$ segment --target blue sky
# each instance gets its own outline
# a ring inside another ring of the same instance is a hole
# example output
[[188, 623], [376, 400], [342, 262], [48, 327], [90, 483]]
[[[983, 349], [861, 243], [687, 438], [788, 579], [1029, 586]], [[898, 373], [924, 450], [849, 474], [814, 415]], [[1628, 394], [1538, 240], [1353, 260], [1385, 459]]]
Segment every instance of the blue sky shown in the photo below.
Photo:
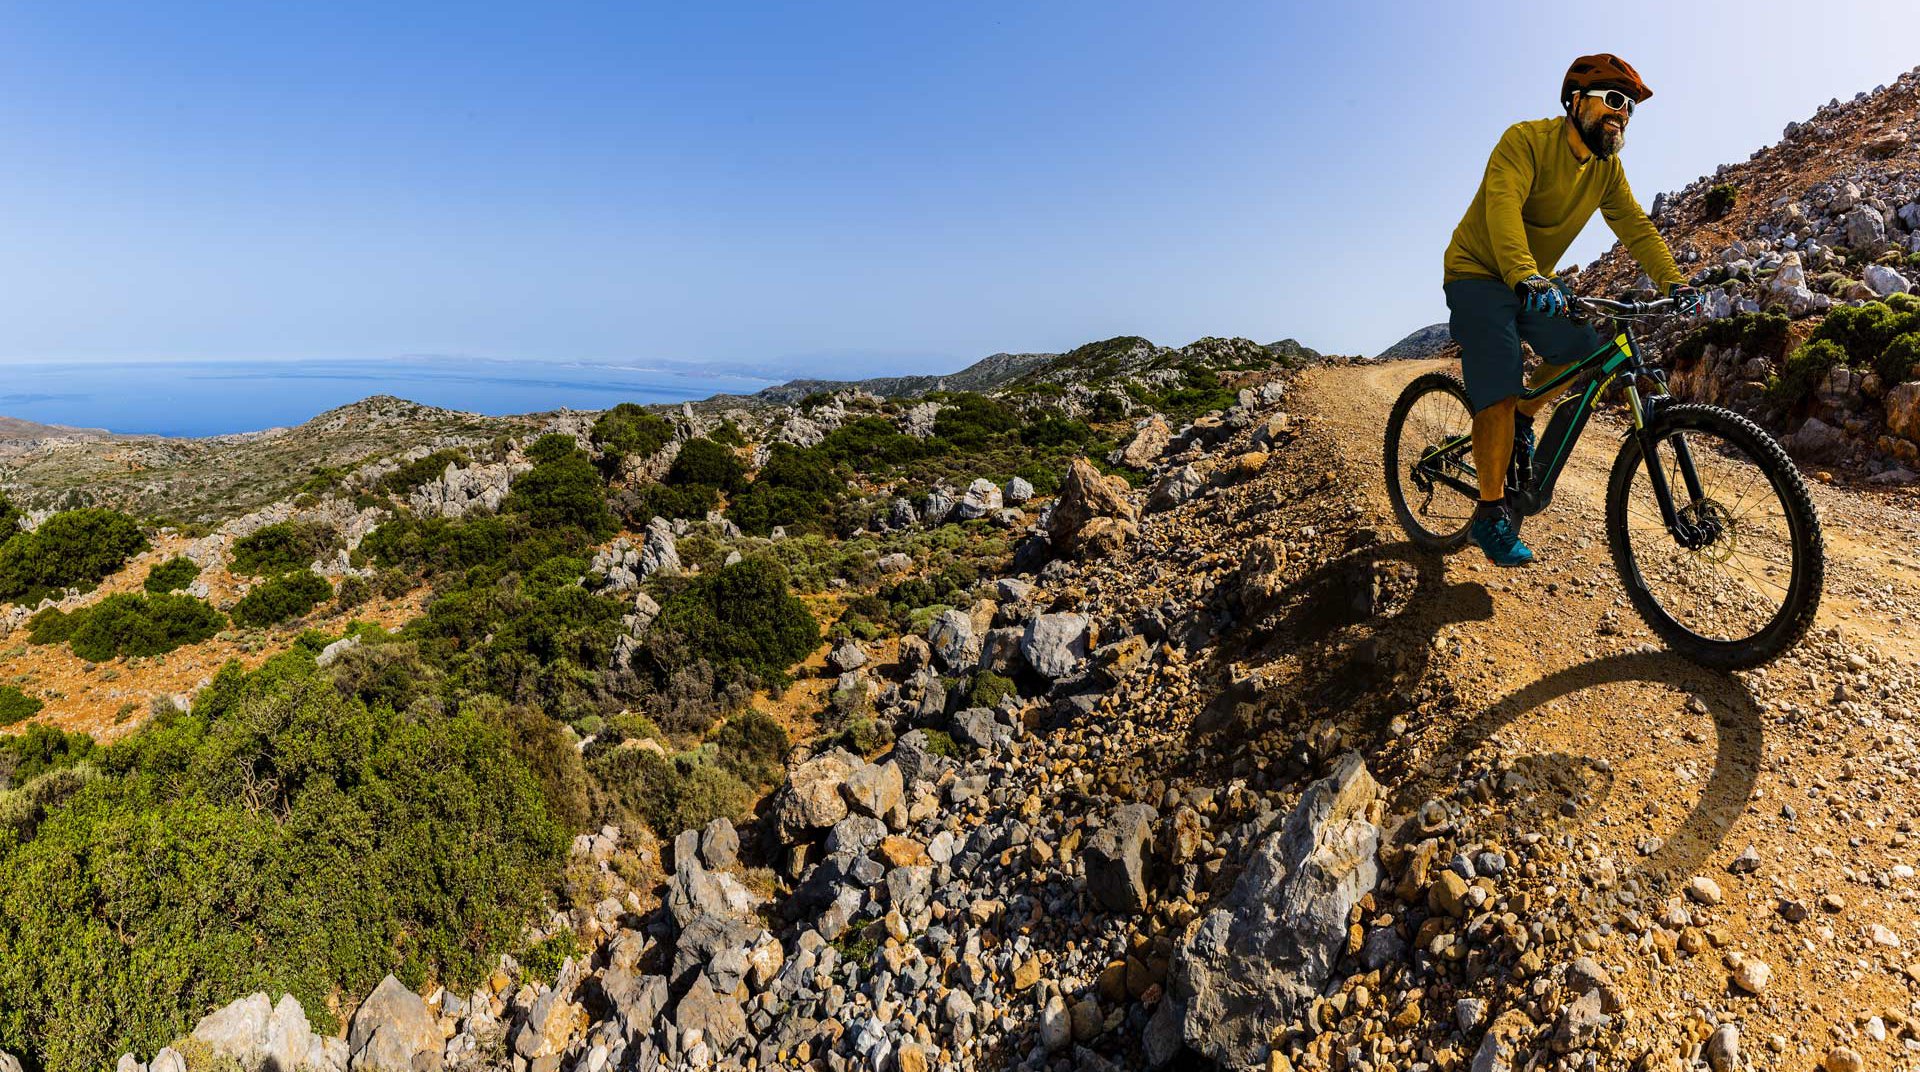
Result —
[[[948, 370], [995, 351], [1053, 350], [1128, 332], [1177, 346], [1205, 334], [1297, 339], [1332, 352], [1376, 352], [1413, 328], [1441, 319], [1440, 255], [1502, 128], [1553, 113], [1559, 77], [1574, 54], [1605, 49], [1628, 57], [1656, 90], [1629, 130], [1626, 169], [1643, 201], [1767, 144], [1821, 103], [1888, 81], [1919, 60], [1920, 5], [1846, 2], [1805, 3], [1583, 4], [1248, 3], [798, 4], [184, 4], [148, 1], [0, 7], [0, 360], [355, 359], [424, 353], [561, 361], [690, 362], [822, 375]], [[1612, 241], [1597, 219], [1572, 254], [1584, 262]]]

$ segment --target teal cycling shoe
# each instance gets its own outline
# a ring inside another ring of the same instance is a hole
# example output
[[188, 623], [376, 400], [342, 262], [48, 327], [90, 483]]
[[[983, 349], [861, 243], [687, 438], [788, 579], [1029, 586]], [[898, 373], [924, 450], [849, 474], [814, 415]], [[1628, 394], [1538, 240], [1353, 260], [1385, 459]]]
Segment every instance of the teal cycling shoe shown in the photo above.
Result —
[[1495, 564], [1505, 567], [1523, 566], [1532, 562], [1535, 556], [1515, 533], [1506, 512], [1502, 511], [1484, 516], [1477, 516], [1473, 519], [1470, 531], [1472, 539]]

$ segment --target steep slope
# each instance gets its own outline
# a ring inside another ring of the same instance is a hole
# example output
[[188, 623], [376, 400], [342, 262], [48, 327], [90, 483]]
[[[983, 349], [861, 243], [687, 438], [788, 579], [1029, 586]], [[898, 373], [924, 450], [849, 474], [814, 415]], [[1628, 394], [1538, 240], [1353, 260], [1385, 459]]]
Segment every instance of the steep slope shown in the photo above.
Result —
[[1408, 360], [1435, 357], [1451, 343], [1450, 327], [1443, 322], [1415, 330], [1376, 356], [1380, 360]]

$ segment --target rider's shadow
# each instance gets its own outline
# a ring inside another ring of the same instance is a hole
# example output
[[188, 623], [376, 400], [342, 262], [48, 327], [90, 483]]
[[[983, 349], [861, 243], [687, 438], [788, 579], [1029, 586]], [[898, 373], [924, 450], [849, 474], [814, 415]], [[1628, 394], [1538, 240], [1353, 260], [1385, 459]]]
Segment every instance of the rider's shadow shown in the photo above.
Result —
[[1223, 691], [1189, 729], [1197, 744], [1255, 740], [1262, 734], [1297, 732], [1322, 719], [1332, 719], [1349, 745], [1384, 739], [1392, 721], [1427, 684], [1432, 660], [1446, 626], [1493, 617], [1492, 598], [1481, 583], [1447, 581], [1444, 559], [1405, 542], [1361, 546], [1267, 593], [1226, 584], [1215, 592], [1216, 609], [1231, 618], [1216, 641], [1216, 663], [1260, 666], [1286, 659], [1293, 671], [1284, 682], [1249, 678]]

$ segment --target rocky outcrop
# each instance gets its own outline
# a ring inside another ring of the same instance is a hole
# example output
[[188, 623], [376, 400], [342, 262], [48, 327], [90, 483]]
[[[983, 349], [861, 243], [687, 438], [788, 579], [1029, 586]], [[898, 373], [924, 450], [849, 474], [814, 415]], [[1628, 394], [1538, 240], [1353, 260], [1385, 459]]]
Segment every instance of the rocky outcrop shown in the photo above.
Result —
[[1282, 829], [1261, 840], [1226, 900], [1208, 913], [1179, 952], [1174, 968], [1172, 996], [1184, 1009], [1183, 1037], [1189, 1047], [1233, 1067], [1264, 1061], [1273, 1028], [1301, 1018], [1327, 982], [1346, 942], [1350, 910], [1378, 884], [1381, 831], [1375, 820], [1380, 791], [1357, 752], [1340, 757], [1332, 773], [1308, 788]]
[[1107, 555], [1124, 546], [1127, 540], [1138, 535], [1135, 510], [1126, 497], [1124, 480], [1105, 478], [1085, 459], [1076, 459], [1071, 466], [1048, 522], [1048, 533], [1054, 549], [1062, 554], [1074, 557]]
[[1172, 438], [1172, 432], [1164, 417], [1156, 413], [1139, 423], [1132, 437], [1124, 447], [1116, 449], [1109, 460], [1114, 464], [1120, 464], [1139, 469], [1149, 469], [1166, 450]]

